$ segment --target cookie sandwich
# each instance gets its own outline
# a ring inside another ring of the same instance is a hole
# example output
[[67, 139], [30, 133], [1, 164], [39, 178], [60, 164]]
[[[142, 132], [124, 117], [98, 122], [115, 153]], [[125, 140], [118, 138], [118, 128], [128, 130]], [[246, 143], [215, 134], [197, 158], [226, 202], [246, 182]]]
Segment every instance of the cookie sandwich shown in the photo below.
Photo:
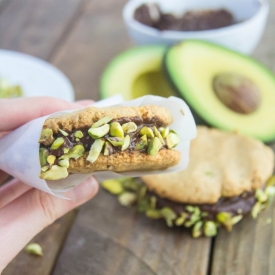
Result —
[[197, 129], [197, 137], [191, 142], [189, 167], [183, 171], [167, 174], [142, 176], [142, 178], [132, 178], [116, 180], [109, 180], [102, 183], [104, 188], [117, 195], [121, 205], [134, 205], [139, 211], [144, 212], [148, 218], [157, 219], [164, 219], [169, 227], [184, 227], [192, 229], [192, 237], [207, 236], [215, 236], [219, 227], [224, 227], [229, 231], [246, 215], [251, 215], [254, 219], [265, 208], [275, 192], [275, 179], [272, 175], [274, 166], [274, 152], [267, 146], [257, 140], [234, 133], [228, 133], [200, 126]]
[[73, 173], [89, 173], [99, 171], [110, 171], [119, 172], [145, 170], [161, 170], [176, 165], [180, 160], [180, 152], [174, 149], [180, 141], [178, 136], [175, 131], [169, 129], [169, 125], [173, 122], [173, 117], [167, 109], [159, 106], [152, 105], [136, 107], [132, 106], [102, 108], [90, 107], [79, 111], [48, 119], [44, 123], [39, 142], [40, 146], [39, 152], [41, 168], [40, 178], [47, 180], [56, 180], [64, 178]]

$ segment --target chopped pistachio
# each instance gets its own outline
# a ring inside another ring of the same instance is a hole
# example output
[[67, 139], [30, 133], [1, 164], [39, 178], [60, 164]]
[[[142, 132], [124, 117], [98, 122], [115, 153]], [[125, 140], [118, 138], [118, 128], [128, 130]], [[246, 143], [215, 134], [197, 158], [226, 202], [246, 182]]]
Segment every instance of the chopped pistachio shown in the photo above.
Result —
[[162, 146], [162, 144], [159, 138], [158, 137], [154, 137], [149, 143], [148, 147], [147, 152], [149, 155], [153, 156], [157, 155]]
[[102, 118], [96, 122], [90, 127], [95, 128], [97, 128], [106, 124], [110, 122], [113, 118], [109, 117], [110, 116], [106, 116]]
[[110, 127], [110, 125], [108, 124], [103, 124], [105, 125], [95, 128], [91, 127], [88, 131], [88, 134], [94, 139], [98, 139], [104, 136], [109, 133]]
[[69, 158], [66, 158], [59, 160], [58, 163], [61, 167], [64, 167], [68, 168], [69, 166]]
[[132, 178], [126, 178], [121, 181], [123, 188], [127, 189], [128, 190], [134, 191], [138, 191], [139, 187], [140, 189], [140, 184], [139, 184]]
[[41, 143], [47, 146], [51, 145], [52, 144], [54, 140], [53, 133], [52, 129], [46, 128], [47, 129], [43, 129], [40, 136], [39, 143]]
[[235, 215], [237, 216], [233, 216], [232, 219], [232, 224], [234, 225], [238, 223], [243, 217], [243, 215]]
[[47, 158], [49, 154], [49, 151], [45, 148], [39, 148], [39, 155], [40, 163], [41, 167], [45, 166], [47, 163]]
[[262, 203], [266, 202], [268, 198], [267, 194], [261, 189], [257, 189], [255, 193], [255, 196], [257, 200], [258, 201]]
[[139, 199], [139, 196], [138, 198], [138, 211], [140, 212], [144, 212], [148, 210], [149, 208], [150, 210], [150, 203], [148, 199], [149, 198], [144, 197], [146, 198]]
[[165, 128], [162, 129], [164, 130], [160, 130], [161, 132], [162, 137], [165, 138], [166, 138], [169, 133], [169, 127]]
[[112, 154], [113, 152], [113, 148], [111, 144], [109, 143], [111, 142], [106, 141], [104, 147], [104, 153], [103, 151], [104, 156], [108, 156]]
[[111, 137], [106, 139], [114, 146], [123, 146], [124, 142], [124, 139], [119, 137]]
[[101, 183], [101, 186], [105, 189], [111, 193], [116, 195], [121, 194], [124, 190], [124, 189], [120, 181], [119, 180], [111, 179], [110, 180], [106, 180]]
[[166, 222], [166, 223], [168, 227], [172, 227], [173, 226], [173, 222], [177, 217], [176, 213], [170, 208], [169, 207], [165, 207], [161, 209], [161, 213]]
[[78, 144], [74, 146], [74, 147], [70, 149], [68, 153], [60, 157], [59, 156], [59, 160], [66, 159], [66, 158], [70, 158], [77, 159], [83, 156], [85, 152], [85, 149], [83, 145], [82, 144]]
[[259, 213], [261, 212], [262, 208], [262, 204], [259, 202], [257, 202], [253, 207], [251, 211], [251, 214], [254, 219], [256, 219]]
[[131, 142], [130, 137], [129, 135], [126, 135], [124, 139], [124, 142], [121, 148], [122, 151], [126, 150], [130, 145], [130, 140]]
[[206, 221], [204, 225], [204, 232], [205, 236], [210, 237], [217, 235], [217, 224], [216, 226], [215, 222], [211, 221]]
[[153, 130], [150, 128], [146, 126], [145, 126], [143, 127], [142, 127], [139, 133], [141, 136], [145, 135], [149, 138], [153, 138], [154, 136]]
[[60, 180], [58, 179], [66, 178], [69, 174], [66, 167], [61, 167], [57, 165], [53, 165], [50, 169], [45, 172], [44, 172], [40, 174], [40, 178], [47, 180]]
[[52, 144], [50, 148], [51, 150], [55, 150], [59, 148], [65, 141], [63, 137], [59, 137], [56, 139], [55, 140]]
[[140, 191], [139, 189], [138, 200], [140, 201], [141, 200], [146, 196], [147, 190], [146, 186], [141, 186]]
[[69, 152], [70, 148], [63, 148], [64, 155], [65, 154], [67, 154]]
[[146, 216], [149, 218], [154, 219], [158, 219], [162, 218], [162, 214], [160, 210], [153, 209], [149, 209], [145, 211]]
[[205, 211], [201, 212], [201, 217], [207, 217], [209, 213], [207, 212], [203, 212]]
[[187, 211], [191, 213], [195, 211], [195, 207], [190, 205], [187, 205], [185, 208]]
[[142, 136], [141, 136], [140, 140], [137, 144], [135, 148], [136, 150], [140, 150], [144, 148], [147, 144], [147, 137], [148, 136], [144, 135]]
[[124, 123], [122, 126], [122, 130], [123, 128], [124, 133], [128, 134], [129, 133], [135, 132], [137, 129], [137, 125], [133, 122], [126, 122], [128, 123]]
[[268, 197], [272, 197], [275, 196], [275, 186], [267, 186], [265, 189], [265, 193], [266, 193]]
[[203, 222], [201, 221], [199, 221], [195, 223], [192, 230], [192, 234], [193, 238], [197, 238], [201, 236], [202, 234], [202, 230]]
[[82, 131], [78, 130], [74, 133], [75, 138], [78, 138], [79, 139], [83, 137], [84, 136]]
[[220, 223], [229, 231], [233, 230], [232, 229], [233, 224], [232, 221], [232, 215], [228, 212], [221, 212], [217, 214], [216, 219], [219, 223]]
[[157, 202], [157, 198], [155, 196], [151, 196], [150, 199], [150, 207], [151, 209], [155, 209], [156, 207]]
[[53, 165], [56, 159], [56, 156], [52, 155], [49, 155], [47, 158], [47, 162], [51, 165]]
[[114, 137], [117, 137], [124, 138], [124, 132], [122, 127], [119, 122], [112, 122], [110, 125], [110, 135]]
[[32, 243], [28, 244], [25, 248], [26, 251], [31, 254], [39, 256], [43, 256], [43, 254], [42, 247], [37, 243]]
[[104, 140], [100, 139], [96, 139], [92, 145], [89, 152], [87, 159], [87, 161], [90, 161], [88, 162], [94, 163], [98, 158], [103, 148], [104, 144]]
[[195, 212], [194, 211], [190, 217], [190, 219], [185, 222], [185, 226], [188, 227], [190, 227], [198, 221], [200, 220], [200, 215], [197, 213]]
[[62, 135], [66, 137], [67, 135], [68, 137], [68, 133], [65, 131], [61, 129], [59, 129], [59, 131]]
[[41, 169], [42, 173], [43, 172], [47, 171], [50, 167], [48, 166], [43, 166]]
[[180, 140], [177, 134], [172, 132], [171, 133], [171, 129], [170, 132], [166, 137], [166, 143], [169, 149], [174, 148], [180, 141]]
[[266, 186], [274, 186], [275, 184], [275, 176], [274, 175], [270, 177], [267, 181]]
[[120, 194], [118, 198], [120, 204], [124, 206], [130, 206], [135, 203], [137, 199], [137, 195], [131, 192], [125, 192], [121, 194]]
[[175, 221], [175, 225], [177, 226], [179, 226], [183, 225], [186, 220], [187, 216], [188, 215], [184, 212], [182, 213], [181, 214]]
[[156, 127], [154, 126], [153, 128], [155, 136], [159, 138], [163, 146], [164, 144], [165, 146], [165, 142], [162, 136]]

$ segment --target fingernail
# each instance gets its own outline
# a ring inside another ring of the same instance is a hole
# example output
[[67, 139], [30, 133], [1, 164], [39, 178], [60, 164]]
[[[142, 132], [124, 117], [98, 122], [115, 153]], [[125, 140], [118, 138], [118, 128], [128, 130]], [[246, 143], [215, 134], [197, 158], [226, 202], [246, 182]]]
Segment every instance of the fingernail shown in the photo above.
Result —
[[94, 197], [98, 190], [98, 183], [95, 179], [94, 177], [90, 177], [69, 192], [69, 197], [75, 202], [82, 203]]

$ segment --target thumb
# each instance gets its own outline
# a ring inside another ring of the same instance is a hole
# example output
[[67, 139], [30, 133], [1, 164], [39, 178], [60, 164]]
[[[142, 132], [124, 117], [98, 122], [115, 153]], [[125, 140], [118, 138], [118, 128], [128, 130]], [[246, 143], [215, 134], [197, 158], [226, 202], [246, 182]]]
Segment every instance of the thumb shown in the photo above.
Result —
[[49, 194], [36, 189], [32, 189], [10, 203], [0, 210], [0, 227], [1, 251], [5, 251], [5, 257], [0, 257], [0, 270], [5, 267], [22, 248], [40, 231], [61, 216], [95, 196], [98, 190], [98, 183], [92, 176], [78, 186], [65, 194], [72, 200], [66, 200], [55, 197]]

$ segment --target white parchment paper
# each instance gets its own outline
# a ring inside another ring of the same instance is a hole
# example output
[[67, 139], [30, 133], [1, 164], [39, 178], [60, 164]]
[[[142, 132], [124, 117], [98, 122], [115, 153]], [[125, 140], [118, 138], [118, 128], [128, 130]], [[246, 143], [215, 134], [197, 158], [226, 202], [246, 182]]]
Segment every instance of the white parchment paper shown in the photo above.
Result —
[[[0, 169], [29, 185], [54, 195], [64, 198], [63, 193], [76, 186], [92, 174], [71, 174], [67, 178], [56, 181], [46, 181], [39, 178], [40, 171], [39, 150], [39, 145], [38, 141], [40, 136], [42, 127], [46, 118], [58, 116], [73, 111], [64, 111], [52, 114], [52, 115], [36, 119], [24, 125], [5, 136], [0, 139]], [[184, 101], [178, 98], [174, 97], [165, 98], [157, 96], [148, 95], [131, 101], [123, 102], [122, 96], [117, 96], [97, 102], [92, 106], [102, 107], [106, 108], [113, 105], [120, 106], [132, 106], [155, 105], [163, 106], [169, 110], [173, 117], [173, 122], [169, 128], [176, 131], [180, 138], [181, 142], [177, 145], [176, 150], [181, 151], [181, 159], [178, 165], [169, 168], [165, 170], [157, 171], [140, 171], [117, 173], [108, 171], [96, 172], [93, 175], [100, 181], [105, 179], [126, 176], [136, 177], [151, 174], [156, 174], [173, 172], [182, 170], [187, 167], [189, 160], [189, 152], [190, 142], [196, 135], [196, 126], [192, 115], [189, 108]]]

